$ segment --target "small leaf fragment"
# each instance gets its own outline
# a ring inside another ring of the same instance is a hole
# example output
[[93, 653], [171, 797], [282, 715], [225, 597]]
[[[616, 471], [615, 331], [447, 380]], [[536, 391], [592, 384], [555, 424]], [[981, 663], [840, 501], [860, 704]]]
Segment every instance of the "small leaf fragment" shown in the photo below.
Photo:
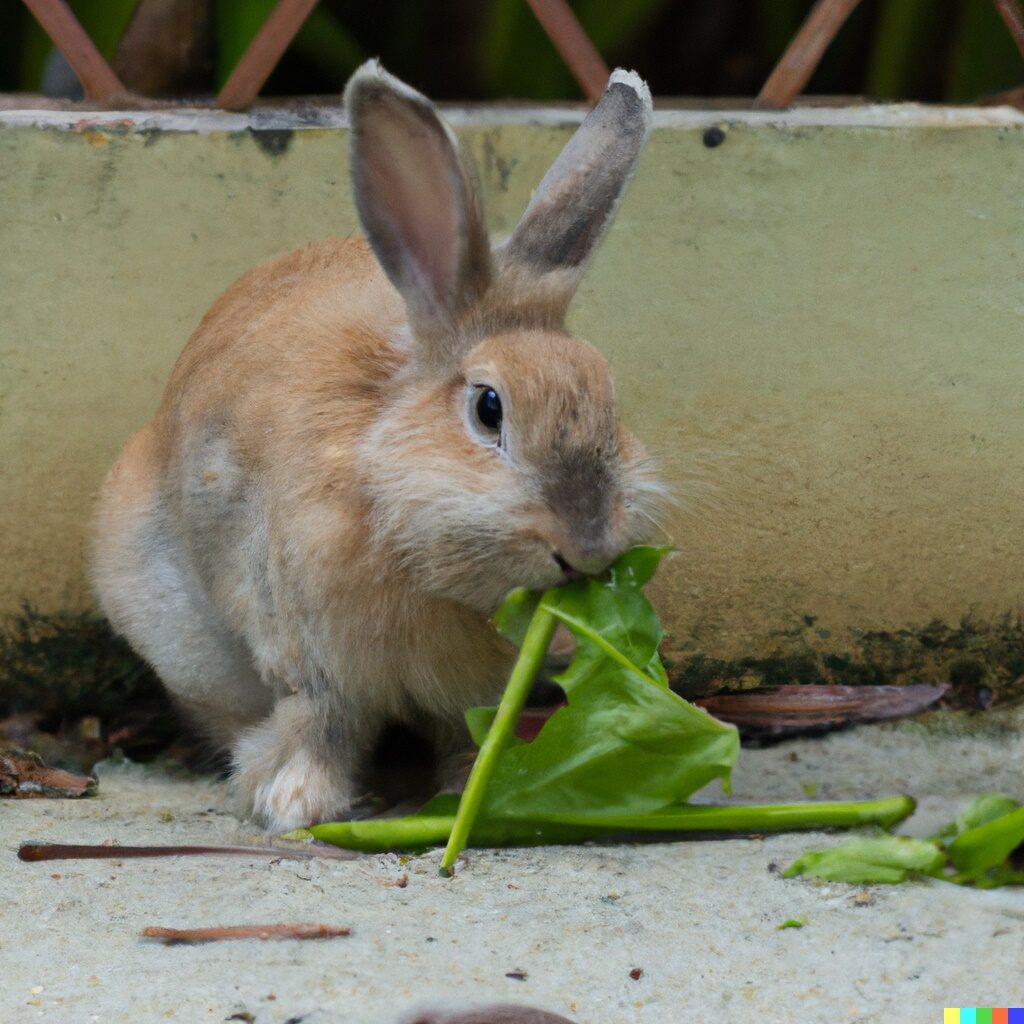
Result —
[[856, 838], [830, 849], [806, 853], [791, 864], [782, 875], [787, 878], [806, 875], [828, 880], [862, 884], [876, 883], [891, 884], [904, 881], [910, 871], [931, 875], [940, 870], [944, 862], [943, 852], [931, 841], [906, 837], [886, 835], [872, 838]]
[[1013, 851], [1024, 842], [1024, 806], [1018, 808], [961, 833], [951, 842], [946, 851], [950, 861], [960, 872], [972, 879], [978, 878], [990, 869], [1006, 868], [1005, 863]]
[[628, 551], [619, 558], [609, 571], [613, 585], [622, 586], [642, 587], [648, 583], [657, 570], [663, 558], [673, 550], [669, 547], [637, 546]]
[[956, 820], [943, 827], [932, 839], [945, 847], [963, 832], [986, 824], [1015, 810], [1020, 806], [1019, 802], [1003, 794], [993, 793], [976, 797], [961, 811]]

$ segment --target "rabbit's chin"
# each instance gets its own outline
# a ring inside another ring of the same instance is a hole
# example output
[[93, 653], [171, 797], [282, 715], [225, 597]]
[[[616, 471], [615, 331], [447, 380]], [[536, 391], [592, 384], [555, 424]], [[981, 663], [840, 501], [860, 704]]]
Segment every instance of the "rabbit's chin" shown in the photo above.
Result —
[[519, 550], [503, 549], [499, 551], [472, 553], [468, 550], [460, 557], [430, 557], [421, 552], [412, 573], [416, 588], [433, 596], [451, 600], [488, 616], [493, 614], [511, 591], [521, 588], [540, 591], [565, 583], [565, 574], [554, 560], [549, 548], [530, 543]]

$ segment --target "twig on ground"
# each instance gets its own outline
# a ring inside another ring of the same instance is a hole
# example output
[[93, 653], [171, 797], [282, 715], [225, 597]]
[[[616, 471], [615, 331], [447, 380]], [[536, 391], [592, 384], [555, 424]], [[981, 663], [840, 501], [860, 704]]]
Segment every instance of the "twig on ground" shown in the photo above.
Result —
[[97, 788], [97, 781], [95, 777], [76, 775], [63, 769], [47, 767], [36, 753], [18, 749], [0, 749], [0, 796], [15, 798], [80, 798], [94, 795]]
[[224, 855], [269, 857], [277, 859], [304, 860], [320, 859], [349, 860], [361, 857], [357, 852], [317, 846], [298, 849], [273, 847], [219, 846], [135, 846], [26, 843], [20, 846], [18, 854], [19, 860], [32, 862], [69, 859], [118, 859], [181, 856]]
[[744, 737], [798, 735], [802, 733], [837, 729], [851, 724], [901, 718], [916, 714], [937, 703], [949, 689], [948, 684], [914, 684], [903, 686], [857, 686], [793, 684], [735, 694], [725, 693], [699, 698], [694, 702], [720, 720], [737, 725]]
[[252, 925], [188, 929], [178, 929], [159, 927], [146, 927], [141, 934], [146, 938], [160, 939], [167, 944], [208, 942], [241, 939], [321, 939], [347, 936], [351, 934], [351, 928], [311, 923], [292, 923], [286, 924]]

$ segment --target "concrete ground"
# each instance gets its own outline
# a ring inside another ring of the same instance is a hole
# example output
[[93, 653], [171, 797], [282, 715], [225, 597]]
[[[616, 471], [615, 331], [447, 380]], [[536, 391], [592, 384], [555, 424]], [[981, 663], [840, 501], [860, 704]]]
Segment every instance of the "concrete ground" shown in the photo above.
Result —
[[[839, 840], [818, 834], [660, 844], [470, 852], [454, 881], [437, 877], [437, 852], [407, 861], [391, 854], [347, 861], [273, 862], [257, 857], [21, 863], [13, 855], [22, 841], [142, 844], [251, 844], [262, 837], [233, 817], [225, 785], [128, 766], [103, 771], [98, 798], [86, 801], [8, 801], [1, 804], [0, 1021], [121, 1024], [242, 1020], [263, 1024], [388, 1024], [415, 1006], [513, 1001], [540, 1006], [586, 1024], [730, 1019], [764, 1022], [939, 1022], [944, 1006], [1024, 1005], [1024, 890], [973, 891], [934, 881], [868, 888], [781, 878], [778, 870], [803, 851]], [[1024, 714], [967, 716], [939, 712], [924, 722], [874, 727], [742, 753], [733, 788], [736, 801], [858, 798], [910, 792], [922, 802], [905, 831], [922, 835], [954, 816], [968, 794], [997, 790], [1024, 797]], [[240, 941], [172, 948], [139, 937], [145, 926], [194, 927], [310, 920], [352, 927], [351, 937], [316, 941]], [[804, 928], [777, 930], [791, 918], [806, 918]]]

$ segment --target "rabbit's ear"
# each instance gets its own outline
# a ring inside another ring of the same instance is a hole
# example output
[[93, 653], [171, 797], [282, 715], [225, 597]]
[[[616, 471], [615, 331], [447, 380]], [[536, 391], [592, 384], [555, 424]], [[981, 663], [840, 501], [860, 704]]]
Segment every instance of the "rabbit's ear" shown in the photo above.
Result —
[[357, 209], [363, 228], [385, 272], [406, 301], [412, 326], [428, 333], [442, 331], [485, 290], [491, 279], [491, 255], [479, 198], [472, 174], [461, 158], [458, 143], [428, 99], [383, 70], [375, 59], [358, 68], [346, 87], [344, 99], [350, 125], [351, 172]]
[[649, 88], [635, 72], [618, 69], [612, 73], [604, 95], [587, 116], [543, 178], [513, 234], [499, 252], [502, 267], [510, 269], [523, 284], [540, 277], [549, 296], [553, 291], [568, 304], [589, 259], [606, 231], [639, 158], [651, 126], [652, 104]]

